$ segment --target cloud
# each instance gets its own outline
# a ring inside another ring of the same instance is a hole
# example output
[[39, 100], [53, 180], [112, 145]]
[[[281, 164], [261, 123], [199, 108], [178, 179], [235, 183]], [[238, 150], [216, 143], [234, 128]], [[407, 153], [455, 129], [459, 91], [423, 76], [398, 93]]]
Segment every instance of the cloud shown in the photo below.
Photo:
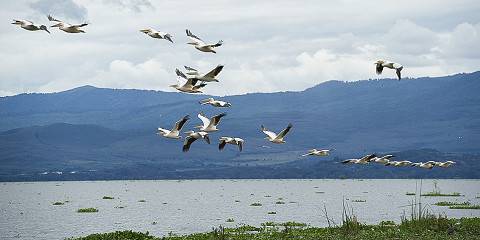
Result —
[[152, 10], [155, 9], [151, 2], [148, 0], [104, 0], [105, 3], [117, 6], [124, 9], [128, 9], [138, 13], [139, 12], [141, 12], [146, 9]]
[[38, 0], [30, 3], [30, 7], [35, 10], [45, 15], [49, 15], [50, 14], [54, 16], [67, 17], [65, 18], [81, 21], [85, 21], [87, 17], [87, 8], [79, 4], [78, 4], [71, 0]]

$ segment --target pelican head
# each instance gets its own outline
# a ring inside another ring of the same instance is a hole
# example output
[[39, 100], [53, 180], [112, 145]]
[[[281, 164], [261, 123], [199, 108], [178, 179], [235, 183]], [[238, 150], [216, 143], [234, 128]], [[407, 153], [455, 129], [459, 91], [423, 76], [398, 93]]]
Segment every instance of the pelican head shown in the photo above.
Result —
[[382, 64], [386, 62], [383, 60], [378, 60], [373, 64], [377, 65], [378, 64]]
[[38, 28], [45, 31], [49, 33], [50, 33], [46, 26], [44, 25], [42, 25]]
[[[216, 51], [215, 50], [211, 50], [212, 53], [216, 54]], [[217, 79], [217, 81], [218, 81], [218, 80]]]

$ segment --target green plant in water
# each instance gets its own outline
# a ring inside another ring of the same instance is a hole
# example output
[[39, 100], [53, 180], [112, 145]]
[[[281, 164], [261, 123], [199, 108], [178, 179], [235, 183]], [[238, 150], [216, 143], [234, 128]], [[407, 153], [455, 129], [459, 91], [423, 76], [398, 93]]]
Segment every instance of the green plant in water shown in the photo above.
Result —
[[406, 195], [410, 196], [414, 195], [412, 196], [417, 195], [415, 193], [411, 192], [407, 192]]
[[250, 206], [262, 206], [262, 204], [257, 202], [255, 203], [250, 204]]
[[147, 201], [143, 199], [142, 199], [137, 202], [142, 202], [143, 203]]
[[234, 222], [234, 219], [233, 218], [229, 218], [225, 221], [228, 222]]
[[276, 212], [275, 211], [271, 211], [271, 212], [266, 213], [272, 215], [276, 214]]
[[110, 200], [114, 199], [114, 197], [107, 196], [103, 196], [103, 198], [101, 199]]
[[54, 202], [53, 205], [64, 205], [64, 202]]
[[279, 201], [275, 202], [275, 204], [284, 204], [286, 203], [282, 201]]
[[98, 209], [94, 208], [80, 208], [82, 209], [78, 209], [77, 212], [80, 213], [93, 213], [98, 212]]

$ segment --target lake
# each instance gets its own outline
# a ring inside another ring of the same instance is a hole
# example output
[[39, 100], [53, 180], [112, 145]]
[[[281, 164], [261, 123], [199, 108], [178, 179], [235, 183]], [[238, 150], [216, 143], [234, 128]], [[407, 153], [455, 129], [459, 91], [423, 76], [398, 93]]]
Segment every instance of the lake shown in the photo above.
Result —
[[[406, 192], [416, 192], [422, 182], [422, 192], [432, 191], [436, 187], [443, 193], [460, 192], [462, 197], [422, 197], [422, 203], [431, 213], [444, 214], [450, 217], [480, 217], [480, 210], [452, 210], [432, 205], [439, 201], [468, 201], [477, 205], [480, 201], [480, 180], [336, 180], [193, 180], [171, 181], [103, 181], [68, 182], [28, 182], [0, 183], [0, 239], [62, 239], [67, 237], [88, 235], [92, 233], [122, 230], [149, 231], [152, 235], [161, 236], [170, 232], [181, 234], [208, 231], [213, 227], [246, 224], [258, 226], [262, 223], [269, 221], [279, 222], [294, 221], [306, 223], [316, 226], [327, 226], [323, 211], [325, 205], [329, 216], [337, 223], [341, 222], [342, 205], [343, 201], [352, 209], [362, 223], [377, 223], [383, 220], [392, 220], [399, 223], [402, 214], [410, 214], [410, 205], [415, 196], [407, 196]], [[100, 212], [92, 213], [77, 213], [78, 208], [96, 207]], [[102, 196], [112, 196], [113, 200], [104, 200]], [[52, 203], [60, 201], [66, 204], [57, 206]], [[262, 206], [250, 206], [259, 202]], [[230, 217], [235, 222], [226, 222]]]

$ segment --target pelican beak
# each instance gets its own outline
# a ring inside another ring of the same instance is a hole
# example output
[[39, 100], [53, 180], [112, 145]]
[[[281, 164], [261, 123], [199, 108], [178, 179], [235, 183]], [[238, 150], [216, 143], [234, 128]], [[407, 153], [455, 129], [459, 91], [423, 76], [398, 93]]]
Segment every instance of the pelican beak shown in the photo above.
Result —
[[197, 45], [196, 44], [192, 42], [188, 42], [187, 44], [193, 45]]
[[60, 23], [56, 24], [49, 27], [59, 27], [60, 25]]

